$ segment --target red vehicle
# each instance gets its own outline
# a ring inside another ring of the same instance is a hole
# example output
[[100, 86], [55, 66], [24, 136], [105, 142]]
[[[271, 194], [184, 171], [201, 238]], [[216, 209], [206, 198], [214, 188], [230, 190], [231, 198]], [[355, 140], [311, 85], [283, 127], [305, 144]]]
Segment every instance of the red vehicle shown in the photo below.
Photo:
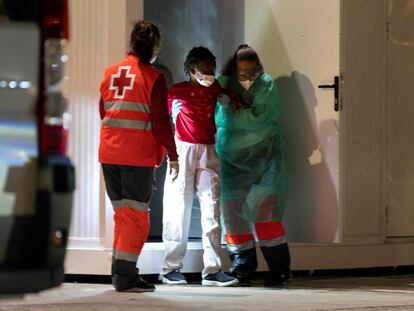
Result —
[[74, 187], [74, 169], [66, 153], [68, 124], [67, 103], [64, 93], [64, 83], [67, 78], [64, 69], [68, 59], [65, 49], [68, 38], [68, 0], [0, 0], [0, 250], [0, 294], [13, 294], [35, 292], [61, 284], [64, 274], [63, 266], [69, 229]]

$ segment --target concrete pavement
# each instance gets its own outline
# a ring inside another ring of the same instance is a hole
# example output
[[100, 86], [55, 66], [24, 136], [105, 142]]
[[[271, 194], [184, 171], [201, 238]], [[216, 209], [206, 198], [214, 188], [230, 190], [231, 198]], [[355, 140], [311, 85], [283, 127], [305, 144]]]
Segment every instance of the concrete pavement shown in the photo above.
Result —
[[184, 286], [177, 286], [157, 285], [157, 290], [152, 293], [116, 293], [109, 284], [91, 284], [65, 283], [61, 287], [36, 294], [27, 295], [23, 299], [9, 298], [0, 299], [0, 311], [19, 310], [29, 310], [33, 311], [54, 310], [64, 311], [93, 310], [111, 311], [122, 310], [149, 310], [153, 311], [164, 310], [172, 311], [185, 310], [210, 311], [221, 310], [240, 310], [259, 311], [263, 310], [304, 311], [341, 310], [360, 311], [383, 311], [387, 310], [400, 311], [414, 311], [414, 276], [403, 276], [377, 277], [303, 277], [292, 280], [287, 287], [280, 289], [271, 289], [258, 286], [250, 287], [215, 288], [205, 287], [195, 284]]

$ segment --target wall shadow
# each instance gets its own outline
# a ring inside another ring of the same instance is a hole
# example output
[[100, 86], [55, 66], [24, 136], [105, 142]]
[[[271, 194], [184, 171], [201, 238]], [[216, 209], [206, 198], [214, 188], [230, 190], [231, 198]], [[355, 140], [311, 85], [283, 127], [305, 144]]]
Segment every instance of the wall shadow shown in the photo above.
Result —
[[340, 218], [337, 194], [338, 186], [338, 144], [336, 119], [318, 121], [315, 110], [318, 104], [313, 85], [309, 78], [299, 72], [295, 71], [289, 76], [281, 76], [275, 80], [278, 89], [282, 107], [282, 113], [280, 119], [281, 132], [285, 141], [286, 159], [286, 210], [284, 220], [286, 226], [289, 242], [333, 242], [337, 240], [340, 222]]

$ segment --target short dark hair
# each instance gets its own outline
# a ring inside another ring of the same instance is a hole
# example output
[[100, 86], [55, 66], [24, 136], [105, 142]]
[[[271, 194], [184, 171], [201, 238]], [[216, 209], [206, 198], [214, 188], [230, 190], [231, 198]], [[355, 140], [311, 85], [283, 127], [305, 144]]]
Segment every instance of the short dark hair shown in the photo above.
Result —
[[184, 70], [186, 74], [189, 74], [191, 68], [192, 68], [200, 63], [204, 61], [208, 61], [214, 63], [215, 66], [216, 64], [216, 58], [210, 50], [202, 46], [198, 46], [200, 47], [193, 47], [190, 51], [186, 57], [184, 64]]
[[223, 68], [222, 73], [222, 74], [226, 76], [230, 76], [236, 73], [237, 65], [238, 62], [243, 61], [255, 61], [260, 69], [262, 71], [263, 71], [263, 67], [259, 57], [257, 53], [253, 48], [246, 44], [241, 44], [238, 48], [234, 54], [226, 63]]
[[140, 20], [134, 24], [133, 29], [131, 32], [130, 41], [130, 53], [137, 55], [142, 63], [149, 63], [151, 59], [153, 54], [153, 50], [160, 46], [161, 35], [158, 27], [154, 24], [146, 21]]

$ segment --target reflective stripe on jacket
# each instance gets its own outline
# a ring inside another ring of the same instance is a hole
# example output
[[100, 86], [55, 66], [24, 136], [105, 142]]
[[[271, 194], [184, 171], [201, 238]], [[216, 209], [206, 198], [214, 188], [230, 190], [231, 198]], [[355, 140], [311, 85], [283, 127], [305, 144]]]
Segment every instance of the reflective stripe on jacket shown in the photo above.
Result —
[[143, 166], [150, 167], [157, 166], [161, 163], [164, 153], [162, 146], [157, 143], [152, 130], [151, 115], [151, 95], [154, 83], [160, 74], [157, 70], [150, 65], [146, 64], [139, 64], [139, 60], [136, 56], [130, 55], [120, 62], [107, 68], [101, 86], [100, 90], [104, 111], [100, 135], [99, 158], [100, 163], [136, 166]]

